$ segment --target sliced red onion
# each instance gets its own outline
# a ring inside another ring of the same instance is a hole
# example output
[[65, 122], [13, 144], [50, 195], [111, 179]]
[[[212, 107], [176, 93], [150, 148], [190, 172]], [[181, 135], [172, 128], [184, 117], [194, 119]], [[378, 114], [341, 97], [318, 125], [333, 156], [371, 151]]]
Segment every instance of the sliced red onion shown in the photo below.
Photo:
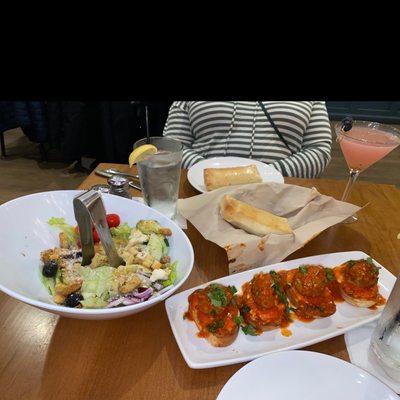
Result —
[[126, 305], [131, 305], [140, 303], [144, 301], [143, 299], [133, 298], [135, 297], [124, 297], [123, 300], [122, 304]]
[[115, 307], [121, 304], [126, 305], [131, 305], [140, 303], [145, 301], [149, 299], [153, 293], [153, 288], [149, 287], [150, 288], [140, 288], [140, 289], [144, 290], [140, 292], [136, 291], [133, 293], [127, 294], [127, 295], [114, 298], [110, 301], [106, 307], [106, 308], [110, 308]]
[[110, 308], [115, 307], [123, 303], [124, 299], [123, 297], [119, 297], [115, 299], [111, 301], [110, 301], [106, 307], [106, 308]]
[[133, 294], [136, 298], [147, 300], [152, 294], [153, 292], [153, 288], [150, 287], [145, 290], [139, 293], [138, 291]]
[[156, 291], [159, 291], [163, 289], [163, 285], [157, 282], [156, 281], [153, 285], [153, 287], [154, 287]]

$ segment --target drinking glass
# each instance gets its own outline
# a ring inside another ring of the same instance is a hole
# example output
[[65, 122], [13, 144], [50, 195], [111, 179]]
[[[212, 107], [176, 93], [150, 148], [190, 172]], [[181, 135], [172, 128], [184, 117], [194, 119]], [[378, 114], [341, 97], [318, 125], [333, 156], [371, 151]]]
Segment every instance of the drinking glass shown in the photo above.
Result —
[[[375, 122], [363, 121], [353, 121], [345, 123], [343, 121], [336, 124], [335, 129], [336, 135], [347, 164], [349, 168], [350, 176], [341, 200], [346, 201], [360, 173], [384, 157], [393, 150], [400, 144], [400, 132], [393, 127]], [[349, 223], [358, 220], [354, 215], [343, 222]]]
[[134, 144], [134, 148], [150, 143], [154, 145], [158, 150], [156, 154], [150, 155], [143, 160], [137, 163], [138, 173], [145, 203], [149, 206], [159, 211], [171, 219], [175, 218], [178, 198], [183, 145], [178, 141], [169, 138], [161, 137], [150, 137], [148, 142], [147, 138], [141, 139]]
[[375, 362], [377, 362], [390, 377], [400, 383], [400, 281], [398, 277], [390, 295], [379, 319], [376, 327], [372, 335], [370, 346], [372, 353], [376, 358]]

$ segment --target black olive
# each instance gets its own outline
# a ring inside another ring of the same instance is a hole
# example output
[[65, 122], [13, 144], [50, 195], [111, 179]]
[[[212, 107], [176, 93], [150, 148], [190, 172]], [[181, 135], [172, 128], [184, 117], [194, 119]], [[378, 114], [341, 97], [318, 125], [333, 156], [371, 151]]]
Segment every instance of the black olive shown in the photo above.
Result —
[[353, 123], [353, 119], [350, 117], [345, 117], [341, 122], [341, 124], [342, 130], [346, 132], [352, 129]]
[[79, 293], [75, 292], [68, 295], [65, 301], [65, 305], [68, 307], [76, 307], [80, 305], [80, 301], [84, 299], [82, 295]]
[[56, 261], [52, 260], [45, 262], [42, 270], [42, 274], [46, 277], [53, 277], [56, 275], [58, 268], [58, 264]]
[[82, 257], [82, 251], [78, 251], [78, 253], [77, 251], [75, 257], [77, 258]]

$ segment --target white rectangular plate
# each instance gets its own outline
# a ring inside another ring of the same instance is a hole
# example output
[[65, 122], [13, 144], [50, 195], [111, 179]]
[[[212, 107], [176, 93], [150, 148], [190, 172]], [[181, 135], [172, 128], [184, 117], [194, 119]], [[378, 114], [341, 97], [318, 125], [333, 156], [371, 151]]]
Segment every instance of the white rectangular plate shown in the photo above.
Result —
[[[376, 310], [358, 308], [345, 303], [337, 303], [337, 312], [330, 317], [316, 320], [310, 323], [294, 322], [288, 327], [293, 334], [289, 337], [282, 336], [280, 329], [266, 332], [258, 336], [246, 336], [240, 331], [236, 340], [229, 346], [222, 348], [213, 347], [208, 341], [197, 336], [198, 330], [194, 322], [182, 319], [188, 305], [188, 297], [194, 290], [207, 286], [210, 282], [174, 295], [165, 301], [165, 305], [171, 327], [178, 345], [185, 360], [190, 367], [195, 369], [210, 368], [249, 361], [266, 354], [282, 350], [297, 349], [317, 343], [339, 335], [377, 319], [383, 307]], [[369, 257], [366, 253], [357, 251], [326, 254], [293, 260], [251, 270], [229, 276], [213, 281], [226, 285], [235, 285], [239, 293], [243, 284], [251, 279], [255, 273], [276, 270], [296, 268], [302, 264], [320, 264], [326, 267], [335, 267], [351, 259], [360, 259]], [[379, 291], [387, 299], [395, 283], [395, 277], [386, 269], [374, 260], [375, 264], [381, 267], [379, 275]]]

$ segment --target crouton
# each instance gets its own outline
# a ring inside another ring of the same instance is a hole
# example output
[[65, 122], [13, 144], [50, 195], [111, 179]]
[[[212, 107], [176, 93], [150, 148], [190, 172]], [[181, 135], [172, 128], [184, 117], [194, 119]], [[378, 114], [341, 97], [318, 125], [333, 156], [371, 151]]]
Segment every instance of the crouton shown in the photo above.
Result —
[[71, 246], [68, 239], [67, 235], [63, 232], [60, 232], [59, 235], [59, 239], [60, 247], [65, 249], [69, 249]]
[[171, 260], [169, 256], [162, 256], [160, 260], [161, 265], [162, 264], [165, 264], [170, 263]]
[[152, 269], [159, 269], [163, 267], [163, 265], [158, 261], [156, 260], [152, 263], [151, 268]]
[[91, 261], [90, 267], [92, 268], [96, 268], [100, 266], [103, 266], [108, 264], [108, 259], [106, 255], [103, 255], [99, 253], [95, 253], [95, 254]]
[[164, 228], [159, 228], [158, 233], [163, 235], [166, 236], [171, 236], [172, 234], [172, 233], [171, 229], [167, 228], [162, 227]]

